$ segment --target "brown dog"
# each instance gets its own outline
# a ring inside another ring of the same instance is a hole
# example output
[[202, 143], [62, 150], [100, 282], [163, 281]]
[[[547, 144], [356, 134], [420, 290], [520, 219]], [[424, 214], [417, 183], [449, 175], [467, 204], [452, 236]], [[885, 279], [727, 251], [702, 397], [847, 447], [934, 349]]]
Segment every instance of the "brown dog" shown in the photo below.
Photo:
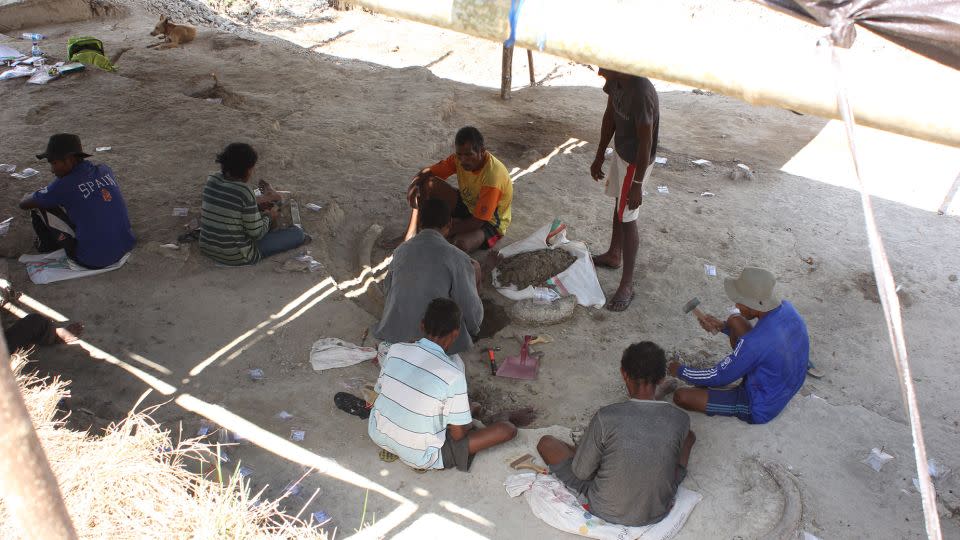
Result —
[[160, 49], [174, 48], [194, 40], [196, 36], [197, 31], [195, 27], [187, 25], [178, 25], [170, 21], [168, 17], [161, 15], [159, 21], [150, 35], [153, 36], [163, 36], [164, 41], [148, 46], [148, 48], [154, 47]]

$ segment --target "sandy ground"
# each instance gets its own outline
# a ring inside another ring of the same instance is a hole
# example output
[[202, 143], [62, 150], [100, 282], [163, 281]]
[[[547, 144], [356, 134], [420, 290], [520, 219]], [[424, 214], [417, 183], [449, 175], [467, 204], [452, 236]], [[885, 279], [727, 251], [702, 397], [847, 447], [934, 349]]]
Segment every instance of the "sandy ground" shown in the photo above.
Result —
[[[140, 244], [124, 269], [104, 276], [49, 286], [32, 286], [15, 257], [30, 250], [29, 218], [14, 208], [19, 197], [47, 182], [46, 176], [11, 182], [1, 201], [15, 222], [0, 244], [10, 278], [22, 291], [74, 319], [84, 320], [88, 341], [175, 388], [171, 395], [149, 395], [146, 404], [164, 403], [185, 394], [223, 407], [284, 438], [293, 427], [307, 431], [302, 447], [372, 479], [415, 503], [417, 510], [389, 533], [411, 538], [549, 538], [562, 536], [503, 493], [508, 459], [530, 450], [545, 431], [563, 436], [586, 423], [598, 407], [627, 397], [618, 378], [619, 353], [631, 342], [648, 338], [691, 359], [721, 358], [726, 347], [679, 312], [694, 294], [715, 314], [727, 308], [720, 281], [748, 263], [766, 266], [780, 276], [783, 294], [803, 313], [810, 329], [813, 360], [827, 376], [809, 381], [780, 418], [762, 427], [692, 415], [697, 438], [686, 486], [705, 495], [679, 537], [760, 537], [780, 515], [777, 487], [755, 466], [756, 460], [779, 462], [797, 474], [803, 491], [804, 529], [823, 538], [916, 538], [924, 535], [909, 433], [872, 280], [858, 197], [852, 190], [780, 171], [828, 122], [661, 83], [661, 157], [643, 203], [635, 304], [623, 315], [579, 308], [571, 322], [543, 329], [509, 326], [479, 346], [517, 350], [516, 334], [549, 332], [540, 380], [527, 383], [491, 379], [481, 351], [464, 354], [472, 393], [484, 397], [490, 411], [528, 404], [540, 410], [540, 419], [511, 443], [479, 457], [470, 475], [452, 472], [417, 474], [400, 465], [379, 463], [364, 423], [333, 408], [332, 396], [358, 377], [372, 380], [378, 372], [369, 364], [320, 373], [312, 371], [307, 355], [312, 342], [327, 335], [359, 343], [377, 315], [372, 300], [347, 283], [358, 274], [357, 246], [370, 223], [381, 223], [390, 237], [405, 227], [404, 186], [414, 171], [447, 155], [456, 128], [470, 123], [482, 129], [490, 150], [512, 169], [529, 171], [516, 174], [514, 222], [504, 242], [509, 244], [560, 216], [569, 225], [569, 235], [600, 251], [606, 247], [612, 203], [588, 176], [605, 99], [593, 70], [540, 54], [534, 60], [547, 85], [523, 89], [526, 56], [517, 54], [512, 101], [498, 100], [499, 45], [362, 12], [320, 11], [314, 22], [294, 28], [262, 19], [258, 29], [227, 33], [207, 28], [184, 50], [147, 51], [155, 13], [132, 4], [129, 17], [34, 28], [51, 36], [49, 50], [60, 50], [69, 35], [96, 34], [112, 52], [128, 47], [117, 74], [88, 71], [39, 88], [0, 82], [0, 162], [29, 166], [52, 132], [80, 133], [86, 147], [113, 146], [95, 157], [112, 165], [123, 188]], [[905, 326], [930, 454], [948, 467], [960, 467], [960, 406], [952, 394], [960, 298], [957, 218], [880, 198], [876, 208], [905, 306]], [[326, 268], [315, 274], [277, 273], [284, 255], [242, 270], [217, 268], [191, 247], [187, 258], [170, 256], [156, 245], [173, 241], [199, 210], [199, 190], [218, 149], [235, 140], [251, 141], [262, 154], [256, 175], [325, 210], [303, 213], [305, 228], [317, 239], [309, 250]], [[76, 347], [37, 352], [40, 369], [73, 380], [73, 422], [96, 426], [127, 412], [147, 386], [112, 364], [94, 362]], [[385, 517], [398, 503], [355, 487], [322, 474], [308, 475], [304, 493], [320, 490], [308, 509], [330, 512], [342, 534]], [[253, 471], [252, 486], [274, 496], [301, 474], [299, 466], [251, 445], [231, 452]], [[939, 484], [945, 537], [960, 537], [957, 474]], [[154, 414], [172, 429], [193, 435], [200, 418], [169, 402]], [[859, 462], [874, 446], [897, 456], [878, 473]], [[226, 90], [223, 105], [192, 97], [210, 91], [215, 73]], [[738, 162], [752, 167], [754, 180], [732, 181], [728, 175]], [[609, 295], [616, 287], [619, 273], [600, 270], [601, 283]], [[487, 286], [483, 296], [502, 307], [508, 302]], [[311, 50], [304, 50], [349, 29], [355, 32]], [[265, 381], [249, 381], [249, 368], [264, 369]], [[172, 217], [173, 207], [190, 207], [190, 217]], [[717, 278], [704, 274], [704, 263], [717, 266]], [[283, 409], [295, 416], [285, 423], [274, 416]], [[689, 162], [700, 157], [713, 162], [702, 169]], [[945, 169], [960, 173], [960, 160], [945, 163]], [[375, 263], [389, 254], [377, 248]]]

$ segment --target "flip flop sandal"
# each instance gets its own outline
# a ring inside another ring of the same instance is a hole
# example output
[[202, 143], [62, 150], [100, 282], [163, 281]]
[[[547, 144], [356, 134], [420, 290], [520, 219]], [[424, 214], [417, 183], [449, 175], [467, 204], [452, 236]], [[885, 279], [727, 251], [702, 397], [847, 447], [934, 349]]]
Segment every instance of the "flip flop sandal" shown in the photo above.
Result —
[[[615, 312], [623, 312], [627, 310], [630, 306], [636, 295], [634, 291], [628, 299], [624, 300], [616, 300], [612, 299], [607, 303], [606, 308], [608, 311]], [[615, 309], [612, 307], [616, 305], [623, 305], [622, 309]]]
[[599, 262], [597, 260], [597, 256], [591, 255], [591, 259], [595, 267], [600, 268], [615, 270], [620, 269], [623, 265], [612, 265], [607, 263]]
[[389, 463], [396, 462], [399, 458], [399, 456], [382, 448], [379, 453], [379, 459], [384, 462]]
[[817, 368], [813, 363], [808, 361], [807, 375], [816, 379], [820, 379], [824, 377], [824, 373]]
[[345, 392], [338, 392], [334, 398], [334, 402], [337, 408], [349, 414], [365, 419], [369, 418], [370, 411], [366, 406], [366, 402], [361, 398]]

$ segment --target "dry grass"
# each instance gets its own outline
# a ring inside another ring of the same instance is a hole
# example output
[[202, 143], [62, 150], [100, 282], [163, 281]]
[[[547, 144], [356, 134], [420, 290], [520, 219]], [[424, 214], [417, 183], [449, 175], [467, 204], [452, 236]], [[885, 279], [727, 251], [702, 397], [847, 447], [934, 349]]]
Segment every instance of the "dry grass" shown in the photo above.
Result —
[[[325, 533], [301, 520], [281, 513], [277, 501], [262, 501], [236, 480], [225, 483], [218, 481], [229, 475], [219, 469], [211, 447], [196, 440], [173, 442], [169, 434], [153, 421], [147, 412], [133, 413], [119, 423], [110, 425], [101, 437], [68, 429], [54, 419], [58, 401], [68, 394], [67, 383], [56, 379], [42, 380], [21, 373], [24, 362], [15, 359], [13, 367], [35, 427], [57, 479], [76, 530], [81, 538], [299, 538], [325, 539]], [[14, 538], [18, 536], [0, 503], [0, 538]], [[197, 461], [205, 475], [190, 473], [185, 466], [190, 460]]]

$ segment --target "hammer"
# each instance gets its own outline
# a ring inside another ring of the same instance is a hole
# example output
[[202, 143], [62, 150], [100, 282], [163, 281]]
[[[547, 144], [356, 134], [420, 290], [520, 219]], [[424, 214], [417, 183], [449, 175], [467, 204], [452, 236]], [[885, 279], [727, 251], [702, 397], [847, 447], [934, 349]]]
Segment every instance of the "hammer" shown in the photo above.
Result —
[[687, 314], [692, 312], [699, 322], [704, 320], [705, 315], [698, 307], [701, 302], [698, 297], [694, 297], [686, 303], [683, 307], [683, 313]]
[[510, 467], [515, 470], [522, 470], [524, 469], [533, 471], [540, 474], [546, 474], [550, 471], [546, 467], [540, 466], [534, 463], [534, 458], [531, 454], [527, 453], [514, 460], [510, 463]]
[[683, 307], [683, 313], [687, 314], [692, 312], [698, 320], [702, 318], [704, 314], [698, 307], [701, 302], [698, 297], [694, 297], [686, 303]]

